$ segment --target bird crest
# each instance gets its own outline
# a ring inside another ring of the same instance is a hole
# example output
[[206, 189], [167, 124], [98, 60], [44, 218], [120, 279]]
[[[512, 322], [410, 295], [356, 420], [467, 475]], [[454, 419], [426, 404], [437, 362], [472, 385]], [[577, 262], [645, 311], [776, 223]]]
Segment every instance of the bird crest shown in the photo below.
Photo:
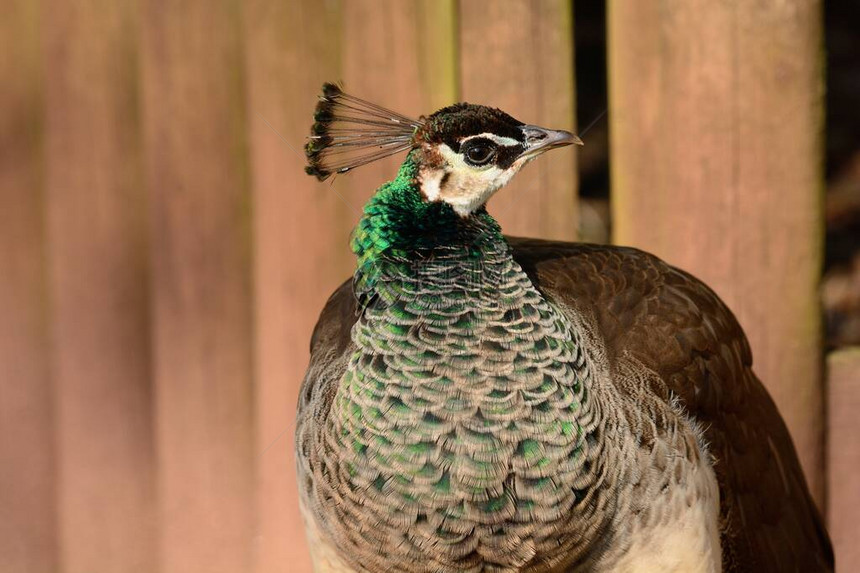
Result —
[[306, 172], [322, 181], [335, 174], [345, 173], [355, 168], [411, 148], [415, 134], [423, 126], [423, 121], [410, 118], [344, 92], [337, 84], [325, 83], [314, 114], [314, 123], [305, 149], [308, 162]]

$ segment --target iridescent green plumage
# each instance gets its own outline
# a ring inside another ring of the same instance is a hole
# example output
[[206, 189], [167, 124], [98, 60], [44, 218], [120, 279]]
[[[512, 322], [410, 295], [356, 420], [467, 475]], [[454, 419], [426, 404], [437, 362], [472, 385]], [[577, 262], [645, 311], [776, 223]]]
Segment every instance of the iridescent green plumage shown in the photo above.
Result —
[[426, 257], [446, 249], [462, 249], [469, 260], [479, 260], [485, 243], [502, 240], [500, 227], [483, 209], [475, 215], [475, 221], [464, 221], [448, 204], [440, 202], [428, 202], [422, 197], [417, 183], [418, 166], [413, 152], [402, 165], [396, 178], [381, 187], [364, 208], [364, 214], [352, 236], [351, 247], [357, 257], [356, 292], [363, 293], [372, 290], [380, 274], [396, 275], [399, 270], [404, 271]]

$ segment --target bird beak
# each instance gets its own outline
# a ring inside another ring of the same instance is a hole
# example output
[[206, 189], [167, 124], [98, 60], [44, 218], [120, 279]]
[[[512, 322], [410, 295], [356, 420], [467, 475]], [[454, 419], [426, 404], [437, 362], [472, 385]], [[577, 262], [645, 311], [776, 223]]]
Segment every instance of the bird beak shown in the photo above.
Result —
[[526, 148], [523, 154], [524, 157], [532, 158], [548, 150], [575, 144], [576, 145], [583, 145], [583, 141], [575, 135], [567, 131], [559, 130], [553, 130], [531, 125], [525, 125], [521, 128], [525, 136], [525, 144]]

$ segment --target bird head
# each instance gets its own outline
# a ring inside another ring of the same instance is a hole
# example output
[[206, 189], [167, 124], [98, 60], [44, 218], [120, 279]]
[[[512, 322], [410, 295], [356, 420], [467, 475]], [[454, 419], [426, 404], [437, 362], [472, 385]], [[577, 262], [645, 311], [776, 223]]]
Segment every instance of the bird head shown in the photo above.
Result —
[[415, 120], [347, 94], [334, 84], [325, 84], [306, 151], [309, 163], [306, 171], [321, 180], [398, 152], [411, 149], [410, 158], [417, 163], [417, 181], [421, 194], [426, 201], [448, 203], [459, 215], [466, 217], [480, 207], [528, 162], [548, 150], [582, 142], [578, 137], [567, 131], [548, 129], [523, 123], [498, 109], [480, 105], [460, 103], [443, 108], [428, 116]]
[[424, 124], [417, 132], [414, 139], [420, 154], [419, 174], [422, 193], [428, 201], [442, 201], [448, 203], [461, 215], [467, 215], [485, 203], [495, 192], [506, 184], [527, 163], [544, 152], [557, 147], [582, 143], [578, 137], [567, 131], [553, 130], [526, 124], [497, 109], [479, 105], [460, 103], [441, 109], [425, 119]]

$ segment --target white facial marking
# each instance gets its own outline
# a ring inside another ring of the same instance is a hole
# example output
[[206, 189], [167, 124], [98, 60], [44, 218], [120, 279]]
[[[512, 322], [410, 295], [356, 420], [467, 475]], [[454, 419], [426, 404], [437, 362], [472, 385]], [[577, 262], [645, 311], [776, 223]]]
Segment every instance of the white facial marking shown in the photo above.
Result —
[[[420, 173], [422, 190], [428, 201], [443, 201], [451, 205], [455, 212], [464, 217], [469, 215], [482, 205], [499, 189], [510, 181], [510, 180], [528, 160], [527, 158], [517, 159], [508, 169], [502, 169], [491, 163], [484, 166], [475, 166], [468, 164], [460, 154], [455, 152], [447, 145], [443, 143], [437, 146], [436, 151], [444, 158], [445, 165], [441, 168], [423, 168]], [[481, 134], [461, 140], [466, 141], [475, 137], [480, 137], [492, 140], [500, 145], [508, 146], [521, 144], [516, 140], [491, 134]]]
[[501, 146], [510, 147], [520, 145], [521, 142], [513, 138], [498, 135], [491, 133], [483, 133], [459, 139], [459, 142], [462, 144], [472, 139], [479, 138], [488, 139]]
[[445, 175], [445, 171], [436, 169], [423, 169], [420, 174], [421, 178], [421, 188], [425, 196], [429, 201], [434, 202], [440, 200], [441, 189], [440, 186], [441, 182]]

